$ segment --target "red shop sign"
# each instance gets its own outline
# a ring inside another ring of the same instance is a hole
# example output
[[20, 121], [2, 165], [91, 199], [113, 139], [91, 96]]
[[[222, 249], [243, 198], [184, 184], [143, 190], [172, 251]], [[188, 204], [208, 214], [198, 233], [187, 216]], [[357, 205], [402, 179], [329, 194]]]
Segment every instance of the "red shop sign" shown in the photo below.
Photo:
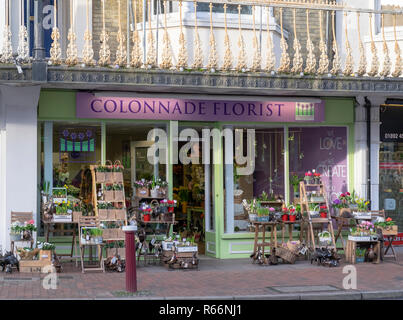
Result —
[[[398, 233], [397, 236], [394, 236], [392, 242], [393, 245], [403, 245], [403, 233]], [[388, 242], [386, 237], [384, 237], [385, 244], [386, 246], [390, 243]]]

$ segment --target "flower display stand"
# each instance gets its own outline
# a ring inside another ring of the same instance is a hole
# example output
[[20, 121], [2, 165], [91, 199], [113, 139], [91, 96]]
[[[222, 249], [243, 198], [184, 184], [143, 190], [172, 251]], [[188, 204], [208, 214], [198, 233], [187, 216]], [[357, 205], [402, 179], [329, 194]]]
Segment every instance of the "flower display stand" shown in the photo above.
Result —
[[[11, 214], [11, 224], [18, 221], [19, 222], [23, 223], [28, 221], [33, 220], [33, 212], [18, 212], [12, 211]], [[11, 252], [15, 253], [14, 252], [15, 248], [15, 243], [18, 242], [22, 242], [20, 243], [26, 242], [30, 242], [30, 246], [32, 249], [34, 241], [33, 239], [27, 240], [23, 240], [21, 236], [21, 240], [11, 240]]]
[[[304, 221], [303, 226], [305, 230], [306, 236], [306, 242], [309, 248], [314, 252], [316, 248], [320, 246], [318, 237], [315, 237], [315, 231], [317, 231], [316, 233], [322, 232], [323, 230], [327, 230], [331, 236], [331, 244], [326, 247], [331, 248], [337, 250], [333, 227], [331, 218], [329, 210], [329, 206], [327, 198], [326, 190], [325, 186], [323, 182], [319, 184], [306, 184], [303, 180], [300, 183], [300, 197], [301, 213]], [[326, 205], [328, 211], [326, 218], [312, 216], [309, 208], [309, 204], [318, 205]], [[312, 201], [311, 197], [307, 195], [309, 191], [315, 191], [317, 192], [314, 200], [321, 200], [319, 201]]]

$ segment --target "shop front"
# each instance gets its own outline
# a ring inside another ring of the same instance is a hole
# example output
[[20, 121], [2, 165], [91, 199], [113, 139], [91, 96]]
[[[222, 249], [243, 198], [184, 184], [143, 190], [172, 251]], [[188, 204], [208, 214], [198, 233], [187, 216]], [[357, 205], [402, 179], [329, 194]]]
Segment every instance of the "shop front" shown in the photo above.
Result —
[[[67, 188], [69, 194], [83, 200], [90, 210], [92, 206], [90, 165], [119, 162], [124, 168], [123, 174], [127, 208], [138, 209], [142, 202], [152, 201], [151, 195], [145, 199], [137, 199], [138, 181], [167, 182], [166, 199], [176, 199], [174, 232], [199, 242], [199, 253], [218, 258], [246, 258], [252, 252], [254, 237], [243, 202], [256, 198], [289, 204], [298, 202], [299, 190], [295, 187], [297, 179], [302, 179], [308, 170], [320, 173], [330, 200], [337, 198], [341, 193], [351, 190], [353, 185], [354, 129], [354, 103], [352, 99], [333, 98], [264, 97], [155, 94], [143, 95], [114, 92], [89, 92], [42, 90], [39, 102], [38, 124], [40, 135], [39, 151], [41, 175], [38, 179], [43, 183], [49, 182], [49, 188]], [[149, 232], [154, 235], [166, 233], [164, 226], [156, 224]]]

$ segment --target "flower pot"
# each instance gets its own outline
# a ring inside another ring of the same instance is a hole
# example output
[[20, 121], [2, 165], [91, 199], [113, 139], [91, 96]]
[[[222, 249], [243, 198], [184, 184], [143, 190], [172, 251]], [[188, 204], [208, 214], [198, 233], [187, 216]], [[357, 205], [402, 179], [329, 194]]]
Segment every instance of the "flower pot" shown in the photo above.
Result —
[[147, 221], [145, 222], [150, 221], [151, 216], [149, 215], [151, 214], [144, 214], [143, 217], [143, 221]]
[[113, 202], [114, 200], [114, 191], [112, 190], [108, 190], [104, 191], [104, 200], [107, 202]]
[[152, 198], [159, 198], [160, 196], [159, 188], [154, 188], [150, 190], [150, 194]]
[[315, 218], [319, 216], [319, 211], [309, 211], [309, 214], [311, 218]]
[[257, 215], [255, 214], [249, 214], [249, 220], [252, 221], [256, 221], [257, 217]]
[[174, 207], [168, 207], [168, 211], [169, 213], [173, 213], [174, 211]]
[[327, 218], [327, 213], [325, 212], [320, 212], [320, 217], [323, 218]]
[[96, 182], [99, 183], [104, 183], [105, 181], [105, 172], [96, 172]]
[[149, 189], [147, 188], [137, 188], [136, 191], [137, 197], [141, 197], [140, 198], [144, 197], [148, 197], [149, 195]]
[[107, 212], [107, 220], [116, 220], [115, 209], [108, 209]]
[[114, 201], [117, 202], [121, 202], [125, 201], [125, 197], [124, 192], [123, 190], [115, 190], [114, 193]]
[[159, 191], [159, 197], [166, 197], [167, 193], [167, 189], [165, 186], [164, 188], [159, 188], [158, 191], [159, 189], [158, 193]]
[[77, 211], [73, 211], [72, 216], [73, 214], [73, 222], [79, 222], [80, 217], [82, 216], [82, 212]]
[[105, 183], [107, 183], [112, 184], [113, 182], [113, 172], [106, 172], [104, 173], [105, 175]]
[[288, 219], [289, 215], [285, 214], [283, 214], [282, 217], [282, 221], [288, 221]]
[[32, 238], [32, 232], [28, 230], [24, 231], [23, 230], [22, 238], [23, 240], [30, 241]]
[[98, 209], [98, 215], [100, 220], [107, 220], [108, 218], [108, 209]]
[[113, 172], [112, 175], [114, 183], [123, 183], [123, 172]]
[[365, 257], [356, 257], [356, 263], [363, 263], [365, 259]]
[[296, 215], [290, 215], [289, 217], [289, 221], [296, 221]]
[[13, 241], [20, 241], [22, 238], [21, 233], [10, 233], [10, 240]]
[[52, 261], [52, 250], [40, 250], [39, 256], [39, 260], [44, 261]]

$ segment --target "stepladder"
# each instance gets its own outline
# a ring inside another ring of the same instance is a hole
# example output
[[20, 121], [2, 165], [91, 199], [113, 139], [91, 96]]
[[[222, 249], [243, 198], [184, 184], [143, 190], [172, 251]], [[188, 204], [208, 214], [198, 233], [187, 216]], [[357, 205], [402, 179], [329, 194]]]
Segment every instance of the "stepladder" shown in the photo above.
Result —
[[303, 181], [300, 182], [300, 198], [301, 212], [304, 222], [306, 239], [306, 243], [311, 252], [313, 252], [319, 247], [326, 246], [327, 248], [336, 250], [336, 244], [333, 226], [329, 208], [326, 190], [324, 183], [322, 182], [316, 184], [306, 183]]

